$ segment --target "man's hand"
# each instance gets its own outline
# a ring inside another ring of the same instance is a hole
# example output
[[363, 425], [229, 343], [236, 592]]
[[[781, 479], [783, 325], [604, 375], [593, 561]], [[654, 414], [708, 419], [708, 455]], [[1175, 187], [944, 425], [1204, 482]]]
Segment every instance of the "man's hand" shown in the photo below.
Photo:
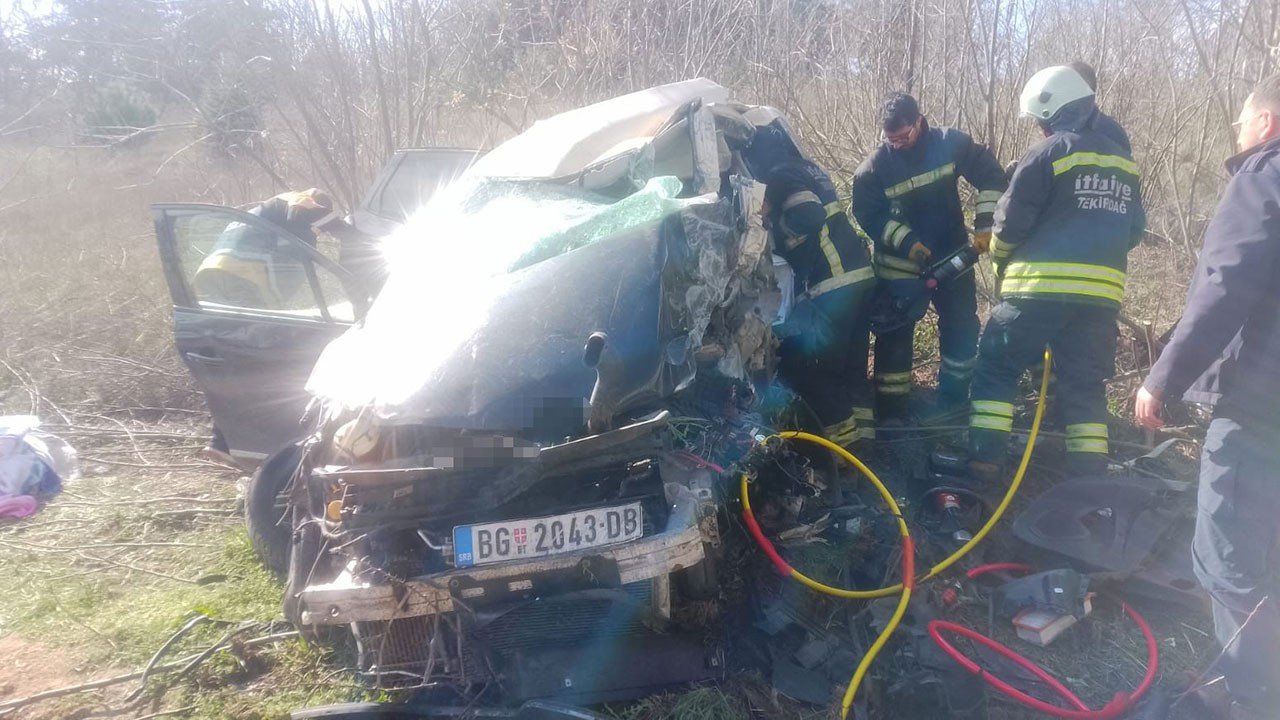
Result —
[[985, 254], [989, 250], [992, 237], [992, 232], [988, 229], [987, 231], [975, 232], [971, 244], [975, 248], [979, 254]]
[[929, 260], [931, 256], [931, 252], [923, 243], [916, 241], [911, 247], [909, 251], [908, 258], [915, 263], [922, 265]]
[[1139, 426], [1149, 429], [1156, 429], [1163, 427], [1164, 423], [1161, 416], [1163, 401], [1160, 393], [1152, 393], [1143, 386], [1138, 390], [1135, 403], [1135, 420]]

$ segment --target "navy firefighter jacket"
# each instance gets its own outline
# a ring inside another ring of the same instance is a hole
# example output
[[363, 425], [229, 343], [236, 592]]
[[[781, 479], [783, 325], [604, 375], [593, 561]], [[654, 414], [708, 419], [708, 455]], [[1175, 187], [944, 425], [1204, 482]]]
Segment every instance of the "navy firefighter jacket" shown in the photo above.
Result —
[[968, 242], [965, 218], [958, 190], [958, 178], [963, 177], [978, 190], [974, 208], [974, 228], [977, 233], [991, 230], [997, 202], [1007, 186], [1006, 174], [990, 151], [962, 131], [946, 127], [932, 128], [925, 121], [920, 139], [911, 149], [897, 149], [884, 142], [857, 170], [853, 178], [852, 211], [860, 226], [874, 243], [874, 263], [878, 277], [890, 279], [915, 276], [923, 269], [907, 258], [912, 246], [919, 241], [938, 259]]

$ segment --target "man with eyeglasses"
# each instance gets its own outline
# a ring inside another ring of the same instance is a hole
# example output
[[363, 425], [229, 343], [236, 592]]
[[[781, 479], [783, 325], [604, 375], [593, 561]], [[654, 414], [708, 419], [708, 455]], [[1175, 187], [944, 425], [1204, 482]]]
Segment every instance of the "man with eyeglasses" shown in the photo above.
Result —
[[1237, 121], [1239, 153], [1226, 162], [1231, 178], [1205, 236], [1183, 314], [1171, 339], [1138, 392], [1135, 407], [1136, 422], [1148, 428], [1162, 427], [1162, 403], [1176, 398], [1215, 405], [1202, 450], [1193, 564], [1197, 577], [1212, 599], [1215, 634], [1225, 648], [1219, 667], [1225, 676], [1227, 694], [1214, 694], [1209, 686], [1197, 694], [1205, 705], [1201, 716], [1224, 718], [1273, 718], [1280, 706], [1280, 490], [1277, 474], [1280, 463], [1280, 73], [1261, 81], [1246, 100]]
[[[970, 242], [958, 188], [960, 176], [976, 189], [973, 247], [984, 253], [988, 249], [996, 204], [1007, 185], [1006, 176], [990, 150], [954, 128], [931, 127], [912, 96], [898, 92], [885, 103], [880, 117], [885, 141], [860, 165], [853, 178], [852, 213], [873, 243], [873, 263], [880, 286], [878, 292], [890, 295], [918, 292], [915, 280], [925, 268]], [[970, 271], [937, 288], [930, 299], [938, 315], [940, 357], [936, 411], [926, 421], [936, 422], [967, 409], [969, 388], [975, 365], [979, 327], [974, 276]], [[909, 397], [912, 381], [914, 322], [876, 336], [874, 374], [877, 423], [900, 424], [909, 420]]]

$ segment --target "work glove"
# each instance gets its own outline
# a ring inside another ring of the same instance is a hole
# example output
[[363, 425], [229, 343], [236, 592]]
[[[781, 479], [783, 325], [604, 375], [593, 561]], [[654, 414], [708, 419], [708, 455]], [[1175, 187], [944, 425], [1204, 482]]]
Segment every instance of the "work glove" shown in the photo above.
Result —
[[931, 251], [922, 243], [918, 241], [912, 244], [908, 253], [908, 258], [912, 261], [922, 266], [931, 258]]
[[989, 251], [992, 235], [991, 229], [983, 231], [975, 232], [971, 244], [975, 248], [979, 254], [984, 254]]

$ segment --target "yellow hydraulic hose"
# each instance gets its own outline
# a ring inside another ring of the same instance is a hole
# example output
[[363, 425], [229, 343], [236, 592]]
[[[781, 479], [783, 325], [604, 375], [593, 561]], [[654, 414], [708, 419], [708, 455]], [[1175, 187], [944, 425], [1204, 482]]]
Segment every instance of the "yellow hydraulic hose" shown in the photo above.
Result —
[[[984, 526], [967, 542], [954, 553], [934, 566], [923, 576], [917, 579], [917, 583], [930, 579], [949, 569], [982, 541], [998, 523], [1010, 505], [1020, 486], [1026, 472], [1039, 431], [1043, 416], [1050, 375], [1052, 352], [1046, 347], [1044, 355], [1044, 368], [1040, 385], [1040, 392], [1027, 443], [1018, 468], [1008, 489], [1002, 500]], [[874, 590], [861, 592], [858, 596], [851, 595], [846, 597], [871, 598], [889, 597], [896, 594], [902, 589], [900, 584]], [[788, 433], [781, 433], [785, 438]]]
[[1046, 346], [1043, 359], [1044, 365], [1036, 408], [1026, 445], [1017, 470], [1009, 488], [1001, 502], [983, 527], [963, 546], [950, 556], [931, 568], [921, 581], [931, 579], [951, 567], [986, 537], [1003, 516], [1017, 492], [1028, 468], [1043, 417], [1051, 372], [1052, 356], [1051, 349]]
[[899, 602], [889, 622], [860, 661], [842, 700], [841, 718], [847, 717], [857, 690], [869, 667], [899, 624], [906, 611], [913, 588], [918, 583], [937, 576], [955, 564], [987, 536], [1004, 514], [1019, 488], [1028, 467], [1043, 416], [1052, 360], [1051, 350], [1046, 347], [1038, 401], [1027, 443], [1018, 468], [1007, 492], [993, 514], [979, 531], [963, 546], [919, 578], [914, 577], [914, 545], [901, 510], [892, 495], [873, 471], [848, 451], [825, 438], [800, 431], [787, 431], [778, 434], [782, 438], [808, 441], [829, 449], [854, 466], [871, 481], [896, 518], [903, 544], [903, 583], [875, 590], [863, 591], [838, 588], [813, 580], [789, 565], [765, 537], [754, 517], [750, 505], [747, 474], [742, 473], [740, 487], [744, 518], [749, 530], [780, 571], [817, 592], [847, 599], [870, 599], [899, 594]]
[[[895, 499], [875, 473], [845, 449], [822, 437], [803, 432], [789, 431], [778, 434], [782, 438], [808, 441], [829, 449], [853, 465], [868, 478], [889, 507], [897, 521], [902, 542], [902, 582], [897, 587], [901, 597], [890, 620], [859, 663], [844, 695], [841, 706], [841, 718], [847, 717], [857, 690], [869, 667], [900, 623], [906, 611], [914, 584], [914, 548], [905, 519]], [[867, 598], [875, 596], [868, 592], [848, 590], [826, 585], [808, 577], [786, 563], [764, 536], [751, 510], [747, 474], [743, 473], [740, 480], [740, 487], [744, 518], [750, 531], [779, 570], [817, 592], [843, 598]]]

